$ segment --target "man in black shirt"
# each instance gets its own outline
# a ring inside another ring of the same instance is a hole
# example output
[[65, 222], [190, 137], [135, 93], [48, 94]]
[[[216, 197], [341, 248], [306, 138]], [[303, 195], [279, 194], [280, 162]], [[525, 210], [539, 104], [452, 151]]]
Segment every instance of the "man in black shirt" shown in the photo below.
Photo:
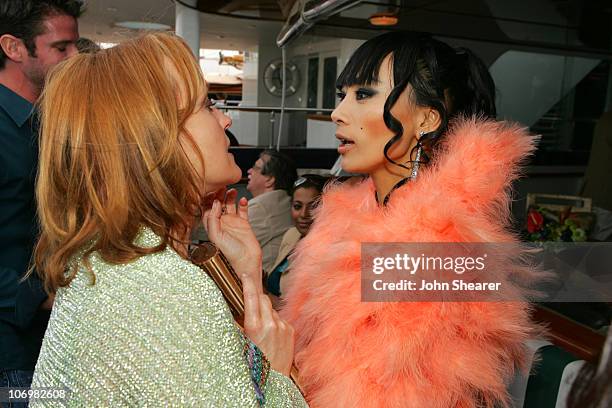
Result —
[[82, 2], [74, 0], [1, 0], [0, 5], [0, 387], [29, 387], [54, 297], [46, 294], [41, 283], [35, 275], [24, 281], [20, 280], [29, 268], [33, 247], [37, 237], [37, 222], [34, 192], [38, 152], [38, 127], [33, 110], [33, 105], [41, 93], [46, 75], [50, 68], [77, 52], [76, 43], [78, 36], [77, 18], [81, 13]]

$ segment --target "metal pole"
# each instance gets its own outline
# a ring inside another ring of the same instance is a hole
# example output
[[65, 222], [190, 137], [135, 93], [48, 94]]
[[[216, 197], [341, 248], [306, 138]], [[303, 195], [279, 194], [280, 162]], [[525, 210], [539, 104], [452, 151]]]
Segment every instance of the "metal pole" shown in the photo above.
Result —
[[[199, 11], [185, 6], [175, 1], [175, 28], [176, 34], [183, 38], [189, 45], [193, 53], [199, 61], [200, 39], [200, 24]], [[182, 0], [182, 2], [191, 5], [195, 7], [197, 3], [197, 0]]]

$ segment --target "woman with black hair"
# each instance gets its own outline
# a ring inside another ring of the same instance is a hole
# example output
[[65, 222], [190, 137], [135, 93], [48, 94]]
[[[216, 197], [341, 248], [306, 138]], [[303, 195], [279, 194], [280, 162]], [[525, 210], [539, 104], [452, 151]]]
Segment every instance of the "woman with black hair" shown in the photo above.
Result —
[[266, 287], [276, 309], [280, 303], [279, 297], [282, 295], [282, 287], [281, 280], [289, 271], [290, 262], [289, 258], [299, 240], [306, 236], [313, 222], [312, 214], [317, 205], [325, 184], [328, 180], [327, 177], [315, 174], [304, 174], [294, 182], [291, 200], [291, 216], [294, 226], [286, 231], [282, 239], [277, 257], [270, 272], [265, 279]]
[[494, 83], [483, 62], [467, 49], [455, 49], [427, 35], [393, 31], [365, 42], [353, 55], [337, 81], [339, 104], [333, 113], [344, 171], [370, 175], [365, 181], [356, 185], [335, 185], [325, 189], [310, 232], [298, 243], [286, 284], [286, 305], [281, 313], [296, 329], [296, 363], [300, 372], [300, 382], [311, 407], [440, 407], [511, 406], [506, 388], [517, 368], [523, 368], [526, 354], [525, 342], [537, 329], [529, 320], [529, 307], [509, 276], [529, 279], [534, 271], [511, 260], [498, 273], [503, 288], [513, 293], [515, 302], [361, 302], [361, 243], [368, 242], [516, 242], [517, 238], [509, 230], [509, 189], [518, 172], [518, 165], [534, 151], [536, 139], [519, 127], [495, 121]]
[[587, 362], [578, 373], [571, 390], [568, 396], [566, 406], [569, 408], [604, 408], [612, 406], [612, 326], [610, 326], [604, 345], [597, 364]]

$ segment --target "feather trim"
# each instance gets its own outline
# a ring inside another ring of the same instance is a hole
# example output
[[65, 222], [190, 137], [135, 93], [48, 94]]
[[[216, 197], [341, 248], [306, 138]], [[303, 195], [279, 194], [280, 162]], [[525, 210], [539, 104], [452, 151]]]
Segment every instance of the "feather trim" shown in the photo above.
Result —
[[[454, 124], [437, 153], [434, 164], [423, 170], [415, 182], [406, 184], [392, 193], [387, 207], [381, 209], [375, 201], [373, 182], [367, 180], [355, 186], [339, 185], [328, 187], [323, 196], [310, 232], [298, 245], [292, 259], [292, 272], [287, 275], [286, 303], [281, 313], [294, 327], [296, 332], [296, 363], [300, 371], [300, 380], [311, 407], [460, 407], [511, 405], [505, 388], [517, 369], [525, 366], [526, 351], [524, 342], [539, 330], [529, 319], [530, 308], [526, 302], [452, 303], [361, 303], [360, 298], [360, 254], [362, 242], [516, 242], [516, 237], [508, 232], [510, 184], [519, 174], [519, 166], [534, 150], [538, 139], [515, 125], [476, 119], [462, 119]], [[508, 265], [508, 273], [529, 275], [535, 272], [519, 265]]]

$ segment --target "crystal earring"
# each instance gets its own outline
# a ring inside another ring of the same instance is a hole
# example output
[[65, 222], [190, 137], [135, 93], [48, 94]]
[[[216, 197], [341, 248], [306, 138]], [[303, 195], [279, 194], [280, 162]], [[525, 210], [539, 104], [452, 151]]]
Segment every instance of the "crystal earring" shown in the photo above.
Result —
[[410, 178], [411, 180], [415, 180], [418, 174], [421, 155], [422, 155], [422, 146], [420, 143], [422, 138], [425, 134], [424, 130], [419, 132], [418, 148], [416, 152], [415, 160], [413, 162], [412, 170]]

